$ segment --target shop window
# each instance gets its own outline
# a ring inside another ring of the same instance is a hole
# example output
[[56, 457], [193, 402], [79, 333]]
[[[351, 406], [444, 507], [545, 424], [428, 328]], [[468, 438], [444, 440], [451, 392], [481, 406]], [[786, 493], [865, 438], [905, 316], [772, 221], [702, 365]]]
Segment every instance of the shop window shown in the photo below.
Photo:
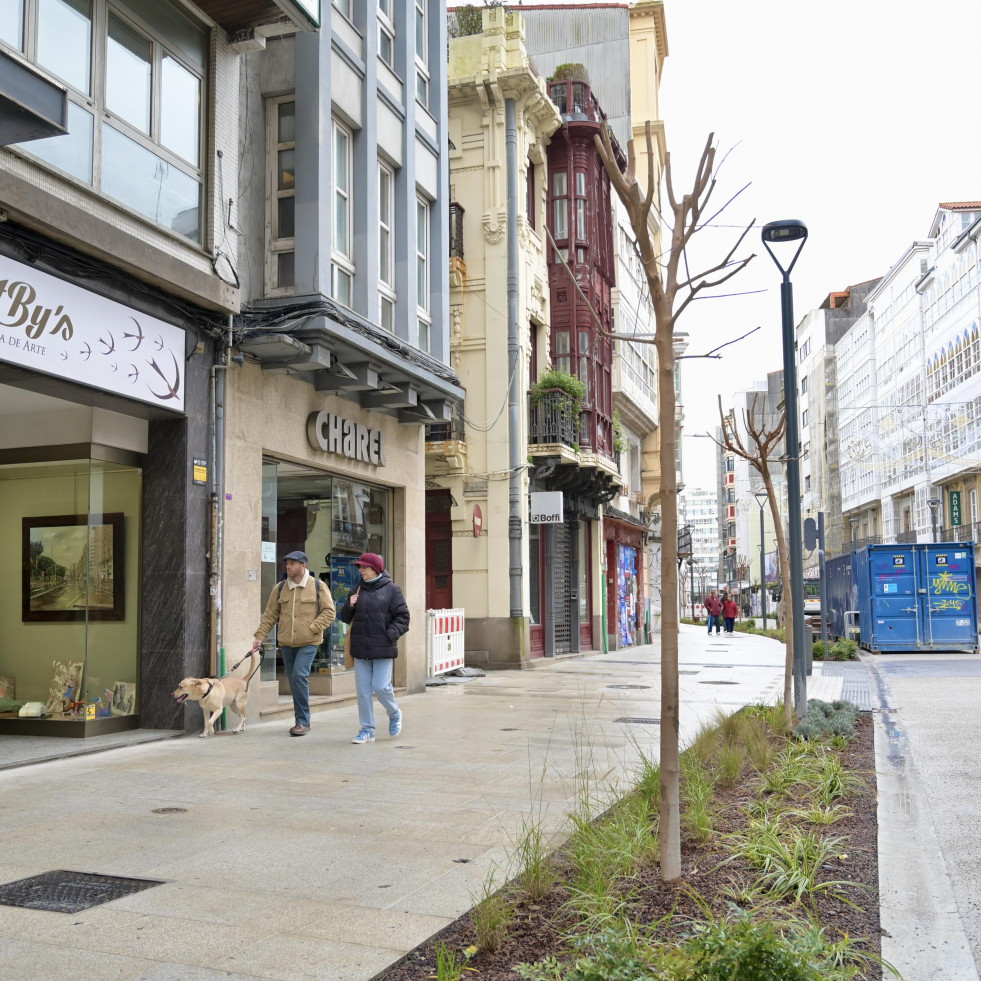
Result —
[[[389, 490], [294, 465], [267, 461], [263, 467], [263, 491], [262, 608], [278, 579], [285, 575], [283, 556], [294, 549], [304, 550], [309, 557], [308, 572], [327, 583], [338, 610], [361, 578], [353, 562], [366, 551], [381, 554], [389, 569], [392, 558], [390, 544], [392, 495]], [[344, 672], [343, 648], [346, 626], [337, 619], [331, 627], [315, 659], [314, 675]], [[269, 651], [263, 663], [263, 677], [266, 681], [275, 664], [275, 634], [269, 638]]]
[[0, 467], [0, 538], [8, 545], [7, 560], [0, 568], [0, 615], [4, 624], [5, 642], [0, 650], [0, 686], [3, 690], [0, 715], [6, 731], [17, 731], [19, 707], [27, 701], [43, 705], [41, 721], [53, 734], [87, 735], [119, 728], [124, 717], [136, 728], [139, 709], [139, 559], [141, 548], [141, 471], [136, 467], [95, 460], [78, 460], [37, 465]]
[[295, 280], [295, 96], [288, 95], [267, 100], [266, 109], [267, 185], [267, 214], [266, 295], [288, 295], [294, 292]]
[[69, 134], [24, 144], [20, 149], [98, 190], [127, 207], [194, 242], [201, 242], [201, 207], [203, 176], [201, 153], [204, 127], [208, 34], [170, 3], [135, 0], [110, 4], [105, 0], [12, 0], [0, 11], [0, 37], [21, 50], [27, 59], [66, 83], [69, 100]]

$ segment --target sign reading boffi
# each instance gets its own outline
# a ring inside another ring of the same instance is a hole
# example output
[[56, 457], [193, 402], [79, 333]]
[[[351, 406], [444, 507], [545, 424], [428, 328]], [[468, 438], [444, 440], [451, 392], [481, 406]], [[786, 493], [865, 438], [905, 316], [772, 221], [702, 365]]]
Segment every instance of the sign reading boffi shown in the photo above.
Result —
[[529, 522], [537, 524], [561, 524], [564, 519], [564, 509], [563, 492], [559, 491], [551, 492], [531, 492], [530, 497], [530, 505]]

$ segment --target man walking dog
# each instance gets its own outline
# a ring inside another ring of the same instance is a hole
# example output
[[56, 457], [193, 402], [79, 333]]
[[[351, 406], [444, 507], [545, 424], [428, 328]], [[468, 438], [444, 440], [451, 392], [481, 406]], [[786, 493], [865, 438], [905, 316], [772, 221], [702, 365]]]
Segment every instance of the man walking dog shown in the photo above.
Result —
[[296, 723], [290, 730], [290, 736], [305, 736], [310, 730], [309, 677], [311, 666], [326, 629], [335, 619], [335, 608], [329, 587], [307, 571], [308, 555], [301, 551], [293, 551], [285, 556], [287, 578], [273, 588], [256, 632], [252, 651], [257, 651], [276, 625], [277, 640], [291, 688]]

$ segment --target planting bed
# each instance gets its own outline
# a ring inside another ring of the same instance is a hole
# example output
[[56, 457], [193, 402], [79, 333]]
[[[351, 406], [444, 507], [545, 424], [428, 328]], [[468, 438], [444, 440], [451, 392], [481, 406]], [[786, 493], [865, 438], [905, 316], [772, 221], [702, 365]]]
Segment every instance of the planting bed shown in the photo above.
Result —
[[[749, 911], [755, 902], [743, 891], [760, 876], [743, 858], [732, 859], [732, 836], [746, 831], [749, 821], [742, 807], [759, 798], [760, 777], [747, 762], [735, 783], [730, 788], [715, 787], [713, 805], [713, 831], [705, 844], [699, 844], [689, 831], [684, 833], [682, 849], [683, 881], [675, 886], [661, 883], [656, 865], [643, 866], [624, 882], [624, 890], [633, 892], [625, 911], [640, 928], [663, 921], [657, 928], [657, 936], [680, 937], [689, 932], [691, 919], [706, 919], [705, 905], [716, 918], [733, 914], [734, 903]], [[877, 824], [872, 717], [868, 712], [859, 714], [854, 737], [838, 752], [846, 772], [860, 776], [865, 786], [839, 800], [852, 814], [826, 826], [811, 825], [799, 818], [794, 819], [800, 828], [843, 838], [822, 866], [819, 881], [845, 880], [842, 897], [824, 889], [808, 893], [801, 906], [786, 898], [777, 907], [778, 914], [811, 915], [821, 924], [829, 941], [864, 938], [858, 947], [877, 958], [881, 949], [878, 901]], [[540, 962], [551, 954], [565, 962], [570, 956], [567, 935], [576, 923], [567, 905], [572, 877], [569, 866], [560, 864], [558, 882], [546, 898], [532, 903], [514, 886], [508, 888], [516, 908], [499, 949], [471, 952], [461, 977], [497, 981], [517, 981], [521, 976], [514, 967], [523, 962]], [[463, 962], [464, 952], [478, 943], [471, 911], [407, 955], [403, 962], [383, 975], [381, 981], [420, 981], [461, 975], [450, 972], [437, 975], [437, 947], [456, 955], [458, 964]], [[883, 970], [873, 964], [857, 977], [880, 978]], [[774, 812], [788, 807], [787, 800], [775, 800]]]

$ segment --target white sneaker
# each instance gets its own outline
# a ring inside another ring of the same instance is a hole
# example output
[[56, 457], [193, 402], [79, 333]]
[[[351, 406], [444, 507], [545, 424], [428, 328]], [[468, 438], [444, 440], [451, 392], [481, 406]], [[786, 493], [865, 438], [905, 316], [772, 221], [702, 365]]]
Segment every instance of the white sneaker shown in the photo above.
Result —
[[359, 732], [352, 741], [352, 743], [360, 745], [365, 743], [372, 742], [375, 740], [374, 734], [363, 728]]

